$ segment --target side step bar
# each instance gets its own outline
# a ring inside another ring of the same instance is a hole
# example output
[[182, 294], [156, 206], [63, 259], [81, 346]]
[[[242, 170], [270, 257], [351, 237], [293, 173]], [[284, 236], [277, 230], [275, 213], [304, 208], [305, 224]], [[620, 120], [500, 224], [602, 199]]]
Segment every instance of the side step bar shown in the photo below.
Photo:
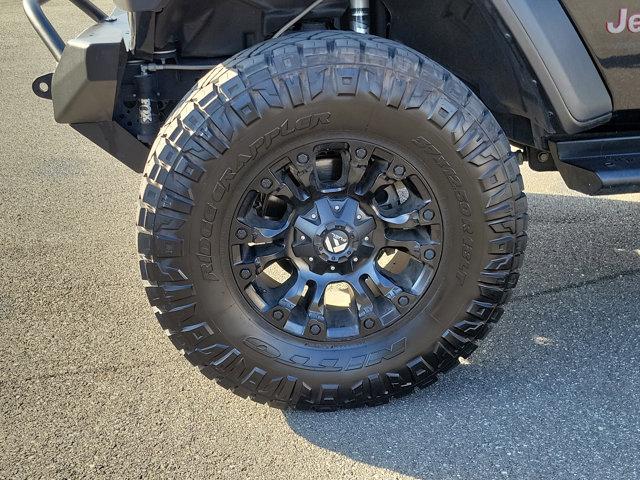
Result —
[[588, 195], [602, 195], [640, 192], [640, 136], [630, 136], [628, 137], [608, 137], [590, 138], [552, 143], [551, 148], [558, 169], [569, 188]]

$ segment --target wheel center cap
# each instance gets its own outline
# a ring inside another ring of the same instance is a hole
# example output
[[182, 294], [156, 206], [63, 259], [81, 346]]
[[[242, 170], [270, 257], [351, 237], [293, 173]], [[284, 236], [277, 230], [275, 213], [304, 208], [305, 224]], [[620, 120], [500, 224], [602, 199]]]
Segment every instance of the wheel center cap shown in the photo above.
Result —
[[349, 238], [347, 234], [341, 230], [335, 229], [328, 232], [325, 236], [323, 242], [326, 249], [330, 252], [335, 254], [339, 254], [343, 252], [348, 248], [349, 244]]
[[[295, 243], [292, 248], [294, 255], [311, 268], [313, 272], [321, 274], [328, 272], [342, 273], [351, 271], [363, 264], [363, 259], [368, 258], [373, 250], [373, 246], [368, 235], [376, 228], [376, 221], [363, 210], [357, 200], [349, 197], [321, 197], [311, 204], [305, 206], [296, 219], [294, 226], [297, 232], [294, 236]], [[335, 271], [340, 266], [340, 272]]]

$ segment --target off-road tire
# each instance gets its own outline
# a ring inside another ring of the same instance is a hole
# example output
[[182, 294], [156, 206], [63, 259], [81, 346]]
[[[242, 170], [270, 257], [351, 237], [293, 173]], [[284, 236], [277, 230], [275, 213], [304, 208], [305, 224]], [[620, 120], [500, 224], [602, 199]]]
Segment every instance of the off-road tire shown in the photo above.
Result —
[[[202, 78], [168, 120], [152, 148], [141, 187], [138, 235], [141, 273], [160, 324], [174, 344], [203, 374], [239, 395], [280, 408], [294, 407], [320, 410], [379, 404], [429, 385], [469, 355], [503, 313], [503, 306], [517, 282], [526, 243], [527, 205], [517, 161], [500, 126], [489, 111], [464, 83], [433, 61], [405, 46], [372, 36], [327, 31], [296, 33], [256, 46], [229, 59]], [[307, 126], [312, 115], [320, 115], [315, 131], [366, 130], [399, 143], [424, 161], [419, 167], [428, 171], [438, 191], [448, 236], [442, 263], [430, 288], [430, 299], [413, 310], [412, 317], [387, 334], [343, 346], [315, 344], [272, 329], [240, 300], [224, 264], [230, 232], [222, 230], [246, 181], [265, 166], [260, 163], [274, 151], [307, 134], [303, 131], [264, 137], [286, 121]]]

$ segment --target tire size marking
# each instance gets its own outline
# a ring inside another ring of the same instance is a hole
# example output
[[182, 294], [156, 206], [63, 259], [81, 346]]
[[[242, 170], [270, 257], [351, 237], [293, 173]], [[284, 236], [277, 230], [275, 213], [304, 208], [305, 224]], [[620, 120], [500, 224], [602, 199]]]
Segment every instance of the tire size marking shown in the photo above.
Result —
[[439, 150], [430, 142], [425, 138], [421, 136], [413, 140], [413, 143], [423, 150], [429, 156], [430, 156], [446, 177], [455, 194], [459, 211], [462, 217], [461, 222], [461, 232], [462, 246], [459, 264], [456, 274], [459, 286], [463, 286], [468, 276], [470, 270], [474, 247], [473, 234], [474, 232], [471, 220], [472, 214], [472, 208], [468, 193], [464, 190], [462, 181], [452, 165], [448, 162]]
[[294, 132], [311, 129], [319, 125], [330, 124], [331, 112], [324, 112], [301, 117], [291, 124], [287, 118], [280, 126], [259, 137], [249, 145], [249, 154], [239, 154], [233, 168], [229, 167], [224, 172], [213, 188], [210, 199], [207, 203], [201, 223], [200, 234], [197, 256], [200, 262], [200, 268], [203, 279], [210, 281], [220, 281], [219, 277], [214, 272], [214, 258], [212, 254], [211, 238], [214, 231], [214, 222], [217, 216], [219, 204], [232, 187], [231, 183], [250, 161], [254, 160], [258, 155], [269, 150], [276, 138], [288, 136]]

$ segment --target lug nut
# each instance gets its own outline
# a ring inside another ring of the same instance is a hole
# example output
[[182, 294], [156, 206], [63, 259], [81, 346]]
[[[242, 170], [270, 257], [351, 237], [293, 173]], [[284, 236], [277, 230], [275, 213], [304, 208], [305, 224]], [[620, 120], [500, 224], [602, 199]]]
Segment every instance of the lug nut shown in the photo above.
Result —
[[433, 211], [431, 210], [425, 210], [423, 214], [423, 218], [427, 221], [432, 221], [435, 215]]
[[363, 148], [358, 148], [356, 151], [356, 156], [361, 159], [365, 158], [367, 154], [367, 151]]
[[251, 276], [251, 271], [247, 269], [242, 269], [240, 273], [241, 278], [246, 280], [250, 278]]
[[261, 186], [266, 189], [267, 189], [271, 188], [273, 184], [272, 180], [268, 179], [269, 178], [265, 178], [261, 180]]
[[244, 229], [238, 229], [236, 233], [236, 237], [241, 240], [246, 238], [247, 236], [248, 235], [246, 230]]
[[398, 301], [399, 305], [404, 307], [405, 305], [406, 307], [409, 303], [410, 302], [408, 297], [406, 296], [401, 296]]
[[394, 170], [395, 175], [400, 176], [404, 175], [406, 170], [404, 166], [400, 165], [399, 165], [395, 167], [394, 168], [393, 172]]
[[273, 312], [273, 315], [272, 315], [275, 320], [281, 320], [284, 318], [284, 314], [281, 310], [277, 310]]
[[434, 250], [427, 250], [426, 252], [425, 250], [424, 256], [426, 260], [432, 260], [435, 258], [436, 254]]
[[302, 153], [297, 156], [297, 160], [300, 164], [304, 164], [308, 163], [309, 159], [308, 155]]
[[312, 324], [310, 328], [310, 332], [312, 335], [316, 335], [320, 334], [321, 330], [321, 329], [320, 325], [316, 324]]
[[370, 329], [374, 327], [375, 326], [375, 322], [373, 319], [369, 318], [365, 320], [363, 324], [366, 329]]

